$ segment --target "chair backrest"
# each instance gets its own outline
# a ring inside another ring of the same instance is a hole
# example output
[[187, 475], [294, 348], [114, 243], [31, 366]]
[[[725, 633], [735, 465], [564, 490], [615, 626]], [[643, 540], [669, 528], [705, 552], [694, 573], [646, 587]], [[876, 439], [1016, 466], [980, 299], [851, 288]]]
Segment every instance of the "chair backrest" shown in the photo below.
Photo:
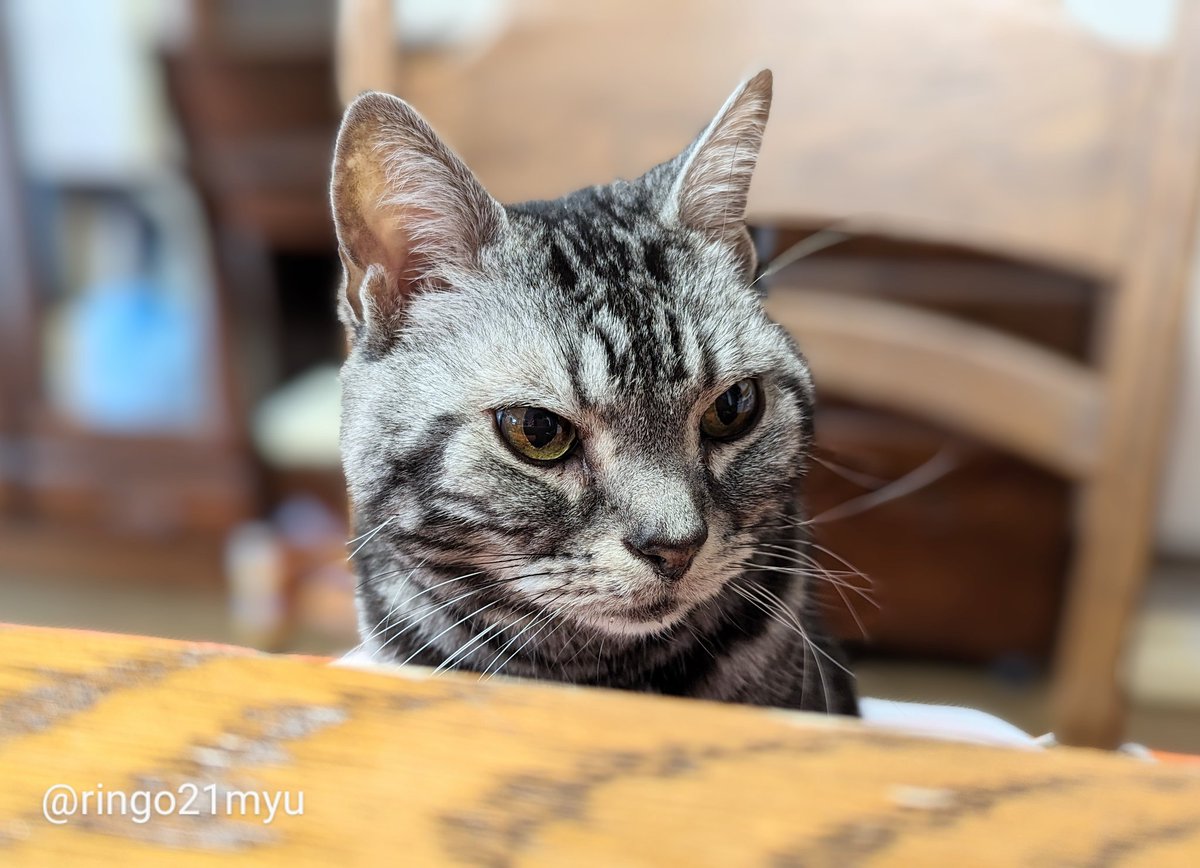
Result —
[[[819, 223], [850, 217], [866, 230], [957, 243], [1106, 277], [1118, 267], [1137, 211], [1148, 138], [1172, 45], [1137, 49], [1105, 39], [1072, 16], [1066, 4], [1035, 0], [837, 0], [750, 0], [740, 3], [675, 0], [583, 0], [567, 3], [510, 0], [506, 20], [489, 42], [455, 51], [413, 53], [401, 58], [399, 81], [373, 80], [360, 66], [348, 88], [386, 87], [406, 97], [443, 133], [502, 201], [555, 196], [575, 187], [638, 173], [681, 149], [700, 129], [739, 79], [766, 65], [775, 70], [775, 102], [751, 198], [752, 221]], [[378, 27], [379, 38], [391, 39], [390, 27]]]

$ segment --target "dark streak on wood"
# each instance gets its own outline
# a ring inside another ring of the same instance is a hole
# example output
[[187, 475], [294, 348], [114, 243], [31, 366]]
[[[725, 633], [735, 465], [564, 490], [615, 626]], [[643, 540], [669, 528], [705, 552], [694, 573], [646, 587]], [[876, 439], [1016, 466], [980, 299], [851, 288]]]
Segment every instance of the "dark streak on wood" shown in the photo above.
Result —
[[1031, 793], [1044, 793], [1089, 786], [1090, 780], [1085, 777], [1052, 777], [1041, 780], [1024, 780], [989, 788], [947, 788], [953, 799], [946, 807], [927, 811], [916, 811], [899, 806], [894, 810], [872, 816], [868, 815], [840, 824], [824, 835], [810, 842], [805, 842], [775, 855], [769, 863], [775, 868], [814, 868], [855, 864], [885, 851], [911, 833], [927, 836], [936, 830], [948, 828], [964, 819], [985, 813], [1003, 801]]
[[1166, 843], [1200, 833], [1200, 819], [1190, 818], [1183, 820], [1140, 830], [1136, 835], [1112, 839], [1099, 848], [1091, 859], [1081, 863], [1082, 868], [1108, 868], [1119, 865], [1129, 857], [1157, 844]]
[[107, 696], [123, 690], [148, 686], [175, 672], [195, 666], [210, 655], [201, 649], [189, 649], [181, 652], [142, 659], [124, 659], [92, 671], [78, 672], [51, 669], [37, 670], [44, 682], [21, 692], [0, 696], [0, 742], [43, 731], [68, 719], [89, 710]]
[[583, 756], [572, 769], [559, 776], [546, 772], [521, 774], [504, 779], [474, 807], [442, 816], [440, 821], [442, 838], [449, 854], [470, 864], [500, 867], [510, 865], [543, 827], [559, 822], [579, 822], [587, 819], [588, 801], [601, 788], [635, 777], [663, 780], [694, 774], [708, 765], [738, 760], [757, 755], [817, 754], [838, 744], [834, 735], [805, 733], [794, 739], [769, 739], [736, 744], [682, 745], [667, 744], [648, 751], [608, 751]]

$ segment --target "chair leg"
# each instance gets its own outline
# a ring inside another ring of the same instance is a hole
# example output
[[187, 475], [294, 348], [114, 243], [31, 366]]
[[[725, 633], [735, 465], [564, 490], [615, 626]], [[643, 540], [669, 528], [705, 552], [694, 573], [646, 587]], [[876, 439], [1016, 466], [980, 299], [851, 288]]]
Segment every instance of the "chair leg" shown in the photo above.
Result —
[[1149, 495], [1154, 487], [1139, 479], [1130, 491], [1128, 475], [1120, 473], [1092, 482], [1083, 490], [1076, 552], [1060, 633], [1051, 715], [1054, 733], [1061, 743], [1111, 749], [1124, 739], [1128, 704], [1123, 678], [1123, 653], [1149, 568], [1153, 507]]
[[[1146, 576], [1165, 436], [1174, 403], [1183, 313], [1192, 271], [1200, 173], [1200, 154], [1194, 144], [1200, 137], [1200, 112], [1195, 111], [1194, 95], [1200, 83], [1200, 55], [1190, 41], [1169, 66], [1161, 86], [1160, 107], [1150, 139], [1156, 144], [1147, 152], [1143, 209], [1148, 219], [1137, 221], [1139, 236], [1131, 236], [1131, 250], [1100, 327], [1098, 346], [1106, 397], [1104, 442], [1091, 480], [1085, 485], [1079, 518], [1078, 549], [1061, 632], [1053, 722], [1062, 742], [1112, 748], [1122, 737], [1127, 702], [1119, 681], [1128, 628]], [[1200, 33], [1200, 4], [1183, 4], [1177, 35]]]

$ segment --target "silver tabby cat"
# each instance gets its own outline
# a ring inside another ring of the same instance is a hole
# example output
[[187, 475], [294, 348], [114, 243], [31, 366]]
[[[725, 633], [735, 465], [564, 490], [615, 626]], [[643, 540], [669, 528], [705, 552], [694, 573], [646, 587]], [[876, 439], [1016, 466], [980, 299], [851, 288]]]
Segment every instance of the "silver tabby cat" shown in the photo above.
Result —
[[752, 283], [757, 261], [743, 215], [771, 101], [771, 74], [765, 70], [739, 88], [689, 148], [637, 179], [588, 188], [553, 201], [499, 205], [415, 111], [396, 97], [365, 93], [347, 109], [335, 150], [332, 201], [345, 277], [338, 308], [351, 345], [343, 370], [342, 452], [357, 529], [358, 606], [364, 650], [375, 659], [723, 700], [855, 714], [856, 696], [840, 652], [824, 633], [805, 581], [811, 569], [794, 493], [811, 445], [812, 388], [806, 364], [783, 329], [768, 319]]

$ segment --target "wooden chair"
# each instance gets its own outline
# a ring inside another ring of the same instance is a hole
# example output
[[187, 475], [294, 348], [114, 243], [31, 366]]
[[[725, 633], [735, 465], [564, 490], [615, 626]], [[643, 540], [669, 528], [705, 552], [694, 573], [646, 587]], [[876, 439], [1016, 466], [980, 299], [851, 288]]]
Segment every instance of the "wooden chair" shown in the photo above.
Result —
[[1078, 483], [1077, 536], [1057, 659], [1052, 724], [1061, 741], [1111, 747], [1120, 739], [1126, 711], [1119, 670], [1127, 630], [1146, 573], [1165, 424], [1169, 417], [1200, 160], [1200, 13], [1195, 2], [1180, 0], [1172, 35], [1162, 45], [1136, 48], [1106, 40], [1057, 4], [1028, 0], [1001, 5], [983, 0], [844, 0], [759, 0], [741, 4], [591, 0], [574, 4], [509, 3], [503, 31], [463, 50], [400, 55], [393, 44], [390, 4], [376, 0], [344, 0], [340, 88], [344, 99], [367, 87], [396, 91], [416, 104], [502, 201], [552, 196], [585, 184], [638, 173], [687, 143], [737, 80], [765, 65], [774, 68], [776, 98], [750, 201], [750, 222], [759, 225], [819, 225], [843, 221], [856, 232], [954, 245], [1079, 273], [1106, 290], [1090, 367], [1016, 338], [948, 317], [878, 301], [774, 284], [768, 308], [796, 336], [811, 360], [820, 389], [928, 419], [1015, 453]]

